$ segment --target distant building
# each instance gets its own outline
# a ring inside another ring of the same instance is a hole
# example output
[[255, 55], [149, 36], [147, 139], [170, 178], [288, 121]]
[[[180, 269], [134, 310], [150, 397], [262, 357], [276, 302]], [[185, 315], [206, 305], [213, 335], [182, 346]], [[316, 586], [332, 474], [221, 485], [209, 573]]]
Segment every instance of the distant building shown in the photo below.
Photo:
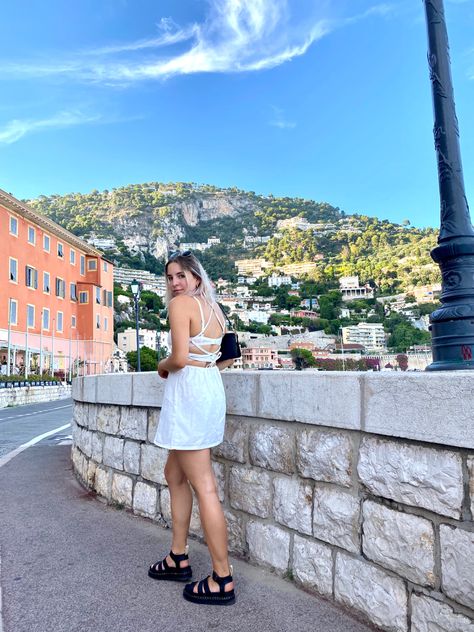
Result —
[[345, 327], [342, 328], [343, 340], [344, 345], [349, 344], [358, 344], [362, 345], [368, 350], [383, 350], [386, 346], [386, 336], [382, 323], [358, 323], [357, 325]]
[[441, 283], [427, 285], [414, 287], [411, 292], [414, 296], [417, 303], [424, 303], [433, 302], [439, 299], [441, 291]]
[[271, 263], [262, 258], [256, 259], [246, 259], [234, 261], [238, 271], [238, 275], [255, 277], [258, 278], [264, 275], [266, 270], [272, 267]]
[[275, 368], [279, 363], [277, 350], [275, 349], [264, 347], [255, 347], [249, 348], [247, 347], [242, 350], [242, 363], [244, 369], [262, 369]]
[[[125, 353], [137, 350], [136, 339], [136, 329], [132, 328], [127, 328], [124, 332], [117, 333], [117, 347]], [[145, 346], [156, 351], [159, 349], [160, 341], [157, 330], [141, 329], [140, 327], [139, 332], [139, 339], [140, 347]]]
[[129, 286], [133, 280], [139, 281], [142, 285], [142, 289], [153, 291], [160, 296], [165, 296], [166, 292], [166, 282], [163, 276], [154, 274], [146, 270], [139, 270], [128, 268], [122, 268], [116, 267], [114, 270], [114, 283]]
[[319, 318], [319, 314], [316, 312], [308, 310], [297, 310], [299, 311], [292, 312], [292, 316], [294, 316], [300, 318], [309, 318], [314, 319]]
[[[279, 267], [280, 270], [289, 275], [294, 276], [298, 276], [310, 273], [317, 269], [317, 264], [314, 262], [301, 262], [297, 263], [287, 264]], [[320, 254], [315, 256], [315, 260], [320, 260], [324, 259], [324, 255]]]
[[368, 283], [363, 286], [359, 285], [359, 276], [349, 276], [339, 278], [340, 289], [339, 287], [343, 300], [348, 301], [359, 299], [370, 299], [374, 298], [374, 290]]
[[270, 288], [271, 287], [280, 287], [283, 285], [287, 285], [291, 286], [292, 282], [291, 277], [287, 275], [282, 275], [280, 276], [276, 275], [272, 275], [267, 278], [267, 282]]

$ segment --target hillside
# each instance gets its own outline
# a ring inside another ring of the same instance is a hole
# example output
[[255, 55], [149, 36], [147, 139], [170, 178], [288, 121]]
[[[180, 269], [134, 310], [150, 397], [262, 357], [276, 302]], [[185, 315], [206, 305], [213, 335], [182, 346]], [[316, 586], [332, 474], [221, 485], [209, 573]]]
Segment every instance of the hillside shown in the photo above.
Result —
[[297, 198], [278, 198], [271, 195], [261, 196], [234, 188], [226, 189], [190, 183], [159, 183], [153, 182], [82, 194], [44, 196], [27, 201], [35, 210], [46, 215], [75, 234], [86, 239], [104, 238], [111, 240], [105, 253], [118, 264], [161, 272], [167, 251], [177, 248], [181, 242], [206, 242], [209, 237], [219, 237], [221, 242], [203, 252], [201, 258], [212, 277], [235, 278], [234, 260], [242, 258], [263, 257], [277, 266], [305, 261], [313, 261], [317, 264], [310, 276], [323, 287], [336, 286], [338, 276], [358, 274], [361, 281], [375, 283], [382, 293], [401, 291], [412, 285], [439, 281], [439, 269], [431, 260], [429, 252], [436, 244], [437, 231], [433, 229], [418, 229], [360, 215], [346, 215], [343, 211], [328, 204]]

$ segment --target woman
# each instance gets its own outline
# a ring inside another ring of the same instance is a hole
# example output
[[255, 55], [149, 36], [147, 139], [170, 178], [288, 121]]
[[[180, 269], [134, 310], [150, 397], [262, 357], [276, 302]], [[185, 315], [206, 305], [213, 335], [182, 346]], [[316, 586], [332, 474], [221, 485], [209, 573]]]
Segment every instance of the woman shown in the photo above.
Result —
[[164, 472], [170, 490], [172, 523], [172, 544], [170, 553], [166, 558], [150, 566], [148, 575], [159, 580], [189, 581], [192, 573], [188, 558], [187, 540], [192, 508], [192, 486], [198, 499], [201, 522], [212, 561], [213, 574], [200, 581], [187, 584], [182, 594], [187, 600], [205, 604], [228, 605], [235, 602], [232, 569], [228, 563], [227, 526], [217, 492], [216, 482], [211, 465], [210, 448], [220, 443], [223, 438], [226, 408], [224, 390], [219, 370], [230, 365], [232, 361], [218, 363], [220, 345], [225, 329], [224, 317], [214, 298], [214, 293], [207, 275], [197, 258], [190, 251], [178, 252], [170, 257], [165, 267], [172, 354], [158, 364], [158, 375], [167, 380], [155, 443], [170, 450]]

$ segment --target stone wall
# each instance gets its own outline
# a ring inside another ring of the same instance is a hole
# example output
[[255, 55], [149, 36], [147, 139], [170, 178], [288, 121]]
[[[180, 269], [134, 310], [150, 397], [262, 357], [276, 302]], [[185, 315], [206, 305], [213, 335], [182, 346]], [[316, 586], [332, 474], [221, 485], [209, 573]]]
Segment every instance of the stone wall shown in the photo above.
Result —
[[[224, 443], [213, 450], [213, 464], [228, 523], [231, 549], [256, 564], [266, 566], [307, 588], [357, 611], [384, 630], [406, 632], [474, 632], [474, 376], [471, 372], [407, 374], [256, 372], [228, 372], [223, 375], [227, 395], [228, 417]], [[89, 376], [74, 381], [73, 463], [80, 480], [100, 496], [166, 526], [170, 524], [169, 492], [162, 473], [167, 451], [151, 444], [159, 419], [164, 382], [155, 374]], [[200, 537], [199, 514], [193, 510], [191, 532]]]
[[70, 397], [71, 393], [71, 386], [59, 384], [54, 386], [31, 386], [0, 389], [0, 409], [10, 406], [38, 403], [44, 401], [53, 401]]

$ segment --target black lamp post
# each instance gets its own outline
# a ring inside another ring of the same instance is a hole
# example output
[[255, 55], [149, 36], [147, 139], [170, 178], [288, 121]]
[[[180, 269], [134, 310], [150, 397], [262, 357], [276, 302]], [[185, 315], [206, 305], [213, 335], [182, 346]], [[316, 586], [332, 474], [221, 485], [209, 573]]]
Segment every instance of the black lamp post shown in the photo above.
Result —
[[139, 337], [139, 303], [141, 286], [140, 282], [134, 279], [130, 285], [132, 293], [134, 299], [135, 311], [136, 337], [137, 355], [137, 371], [140, 372], [141, 370], [140, 346]]
[[441, 307], [432, 313], [431, 320], [433, 363], [426, 368], [430, 371], [441, 370], [474, 369], [473, 349], [474, 341], [474, 229], [471, 222], [464, 186], [460, 151], [458, 123], [456, 115], [450, 67], [449, 46], [442, 0], [424, 0], [428, 34], [429, 49], [428, 56], [434, 108], [434, 136], [437, 159], [440, 196], [441, 222], [438, 245], [431, 253], [432, 258], [440, 266], [442, 277]]

